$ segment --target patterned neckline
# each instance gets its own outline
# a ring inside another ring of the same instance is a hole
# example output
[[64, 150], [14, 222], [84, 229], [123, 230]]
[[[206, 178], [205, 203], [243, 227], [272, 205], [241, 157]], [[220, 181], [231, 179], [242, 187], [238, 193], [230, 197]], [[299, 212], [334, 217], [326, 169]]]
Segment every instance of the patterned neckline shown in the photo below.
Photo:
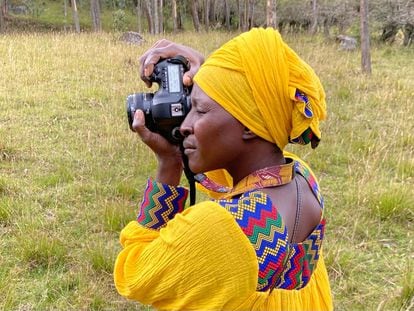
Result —
[[209, 190], [214, 192], [223, 193], [222, 199], [230, 198], [251, 190], [284, 185], [291, 182], [295, 175], [294, 168], [294, 162], [292, 159], [286, 158], [286, 164], [279, 165], [268, 167], [255, 171], [247, 176], [245, 177], [232, 188], [220, 185], [210, 179], [204, 174], [197, 174], [194, 179]]

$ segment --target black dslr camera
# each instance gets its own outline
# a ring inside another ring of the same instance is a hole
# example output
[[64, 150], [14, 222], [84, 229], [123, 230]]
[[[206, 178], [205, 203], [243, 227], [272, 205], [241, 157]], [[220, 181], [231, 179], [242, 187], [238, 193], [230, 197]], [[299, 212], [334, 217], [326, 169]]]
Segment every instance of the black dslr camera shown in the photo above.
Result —
[[133, 130], [132, 125], [135, 111], [139, 109], [144, 112], [146, 127], [153, 132], [157, 132], [173, 144], [179, 144], [183, 138], [179, 131], [180, 126], [191, 107], [190, 96], [190, 88], [184, 86], [182, 82], [184, 72], [189, 71], [189, 62], [184, 56], [177, 56], [176, 57], [162, 60], [155, 65], [153, 73], [149, 80], [158, 84], [159, 88], [155, 93], [136, 93], [128, 96], [126, 104], [127, 114], [130, 128]]

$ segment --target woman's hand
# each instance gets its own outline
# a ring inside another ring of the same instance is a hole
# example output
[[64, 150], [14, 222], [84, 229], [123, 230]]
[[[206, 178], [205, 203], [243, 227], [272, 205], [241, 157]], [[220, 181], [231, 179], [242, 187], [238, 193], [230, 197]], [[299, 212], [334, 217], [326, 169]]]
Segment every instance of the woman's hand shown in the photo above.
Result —
[[190, 64], [190, 69], [184, 73], [183, 80], [183, 85], [189, 86], [193, 84], [193, 78], [196, 73], [204, 61], [204, 57], [197, 51], [189, 47], [175, 43], [165, 39], [163, 39], [158, 41], [140, 57], [140, 74], [141, 78], [149, 88], [152, 84], [149, 78], [154, 70], [154, 65], [160, 61], [160, 59], [165, 59], [181, 55], [185, 57], [189, 60]]
[[182, 158], [181, 152], [179, 146], [169, 143], [165, 138], [158, 134], [150, 131], [145, 125], [145, 118], [143, 110], [137, 110], [134, 115], [134, 118], [132, 126], [134, 130], [140, 137], [143, 142], [150, 147], [157, 156], [158, 164], [158, 168], [156, 177], [156, 181], [173, 186], [179, 185], [180, 180], [183, 169]]

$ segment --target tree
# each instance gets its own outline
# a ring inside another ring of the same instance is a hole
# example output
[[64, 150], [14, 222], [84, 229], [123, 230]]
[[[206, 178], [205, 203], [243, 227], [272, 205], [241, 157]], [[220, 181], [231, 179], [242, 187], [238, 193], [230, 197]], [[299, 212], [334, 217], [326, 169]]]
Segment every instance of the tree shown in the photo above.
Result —
[[5, 24], [4, 11], [4, 5], [5, 1], [4, 0], [0, 0], [0, 33], [4, 33], [6, 28]]
[[243, 25], [244, 18], [243, 15], [242, 4], [242, 0], [237, 0], [237, 4], [238, 18], [238, 30], [242, 30], [244, 28]]
[[380, 25], [381, 29], [377, 29], [382, 32], [380, 39], [385, 42], [389, 43], [393, 43], [399, 33], [404, 35], [403, 45], [408, 46], [414, 39], [414, 0], [395, 0], [391, 1], [377, 0], [371, 0], [371, 7], [370, 14], [371, 20], [375, 20], [375, 24]]
[[176, 0], [172, 0], [171, 3], [171, 11], [172, 15], [173, 31], [174, 33], [177, 32], [178, 28], [177, 11], [177, 2]]
[[244, 10], [242, 30], [245, 31], [248, 29], [248, 25], [249, 13], [248, 15], [249, 7], [249, 0], [244, 0]]
[[137, 18], [137, 22], [138, 32], [141, 33], [142, 31], [142, 24], [141, 19], [142, 11], [142, 7], [141, 0], [137, 0], [136, 9]]
[[316, 0], [312, 0], [312, 22], [310, 30], [311, 34], [315, 34], [317, 32], [318, 22], [318, 1]]
[[94, 31], [97, 32], [101, 31], [101, 16], [99, 0], [91, 0], [91, 13], [93, 28]]
[[78, 33], [80, 33], [80, 25], [78, 13], [77, 8], [76, 0], [71, 0], [72, 11], [73, 19], [75, 27], [75, 31]]
[[272, 27], [276, 29], [277, 28], [276, 13], [276, 0], [267, 0], [266, 5], [266, 23], [267, 27]]
[[64, 31], [66, 32], [68, 26], [67, 25], [67, 14], [68, 16], [67, 10], [68, 4], [68, 0], [64, 0]]
[[210, 16], [209, 17], [210, 1], [208, 0], [204, 0], [204, 22], [206, 31], [208, 31], [210, 26], [209, 24], [209, 20]]
[[144, 0], [144, 12], [147, 18], [148, 24], [148, 29], [149, 33], [154, 34], [158, 34], [162, 32], [163, 32], [164, 23], [163, 20], [163, 1], [161, 0]]
[[217, 21], [216, 18], [216, 0], [210, 0], [209, 17], [211, 23], [212, 21], [215, 25]]
[[370, 44], [369, 36], [368, 13], [368, 0], [360, 0], [360, 16], [361, 28], [360, 32], [361, 38], [361, 60], [362, 72], [369, 74], [371, 74], [371, 67]]
[[153, 4], [152, 9], [153, 7], [153, 18], [154, 28], [153, 26], [154, 32], [155, 34], [159, 34], [159, 17], [158, 4], [158, 0], [153, 0]]
[[198, 1], [196, 0], [191, 0], [191, 12], [194, 28], [197, 33], [200, 29], [200, 24], [198, 14]]
[[246, 13], [247, 21], [247, 28], [250, 29], [253, 27], [254, 27], [254, 14], [255, 4], [255, 0], [247, 0], [246, 3], [248, 5], [247, 10], [247, 15]]
[[8, 6], [9, 8], [8, 0], [2, 0], [2, 5], [3, 15], [4, 17], [8, 16]]
[[231, 27], [230, 18], [230, 7], [229, 0], [225, 0], [224, 2], [225, 14], [225, 22], [226, 28], [229, 32]]
[[153, 16], [151, 3], [150, 1], [152, 0], [144, 0], [144, 8], [145, 14], [147, 18], [148, 26], [148, 31], [150, 34], [154, 34], [155, 33]]
[[158, 19], [159, 23], [158, 29], [158, 33], [163, 33], [164, 31], [164, 22], [163, 5], [163, 0], [159, 0], [158, 7]]

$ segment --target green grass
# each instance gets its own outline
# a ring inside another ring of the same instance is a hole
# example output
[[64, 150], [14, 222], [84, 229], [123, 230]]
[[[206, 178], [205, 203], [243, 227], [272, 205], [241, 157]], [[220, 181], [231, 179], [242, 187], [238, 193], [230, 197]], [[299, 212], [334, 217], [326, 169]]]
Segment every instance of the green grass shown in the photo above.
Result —
[[[118, 41], [116, 35], [104, 33], [97, 35], [84, 33], [80, 35], [64, 34], [11, 34], [0, 36], [0, 310], [147, 310], [151, 309], [125, 300], [116, 293], [112, 278], [112, 267], [119, 249], [118, 238], [120, 229], [135, 217], [135, 209], [147, 177], [155, 170], [155, 159], [128, 128], [125, 110], [125, 97], [132, 92], [147, 92], [137, 75], [139, 55], [158, 38], [145, 35], [146, 42], [140, 47], [126, 45]], [[328, 224], [324, 250], [337, 310], [408, 310], [413, 308], [414, 284], [413, 276], [414, 168], [414, 76], [414, 50], [388, 46], [374, 46], [372, 51], [373, 73], [371, 77], [360, 74], [360, 54], [339, 52], [335, 44], [321, 39], [300, 36], [285, 38], [318, 72], [327, 92], [328, 118], [322, 125], [323, 139], [320, 146], [313, 152], [308, 148], [289, 148], [309, 162], [319, 178], [325, 197]], [[211, 32], [207, 34], [183, 33], [167, 37], [185, 44], [189, 44], [206, 54], [236, 34]]]

